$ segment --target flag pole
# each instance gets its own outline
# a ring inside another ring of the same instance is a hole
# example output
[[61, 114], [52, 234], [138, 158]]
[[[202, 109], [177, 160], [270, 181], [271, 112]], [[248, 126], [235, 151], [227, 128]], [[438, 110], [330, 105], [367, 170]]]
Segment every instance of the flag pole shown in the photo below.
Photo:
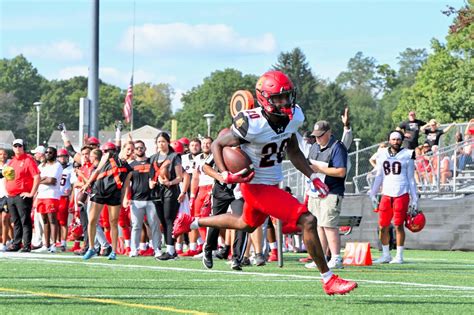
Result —
[[[135, 51], [135, 35], [136, 15], [136, 0], [134, 0], [133, 5], [133, 29], [132, 48], [132, 79], [134, 75]], [[131, 113], [131, 117], [130, 132], [134, 131], [133, 130], [134, 114], [133, 98], [132, 100]], [[133, 88], [133, 80], [132, 82], [132, 90]]]

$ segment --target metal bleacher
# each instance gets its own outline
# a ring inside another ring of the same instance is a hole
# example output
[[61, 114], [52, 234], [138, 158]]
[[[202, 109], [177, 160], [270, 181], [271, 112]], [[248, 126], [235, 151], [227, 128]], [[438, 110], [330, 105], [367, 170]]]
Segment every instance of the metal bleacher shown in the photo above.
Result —
[[[441, 141], [437, 151], [420, 156], [428, 161], [431, 174], [426, 174], [426, 169], [416, 168], [416, 174], [419, 193], [422, 198], [434, 198], [442, 196], [444, 198], [457, 197], [467, 194], [474, 194], [474, 157], [472, 151], [469, 156], [465, 155], [463, 149], [469, 145], [473, 146], [473, 139], [469, 139], [459, 143], [455, 143], [455, 137], [456, 129], [462, 132], [468, 123], [461, 123], [455, 128], [441, 137]], [[346, 177], [346, 195], [365, 195], [369, 190], [374, 173], [373, 167], [369, 162], [370, 157], [377, 151], [379, 145], [377, 144], [349, 153], [349, 158], [351, 166]], [[307, 179], [304, 175], [294, 168], [290, 161], [286, 160], [283, 164], [284, 179], [281, 185], [290, 187], [294, 195], [302, 202], [304, 195], [305, 187]], [[452, 175], [447, 177], [446, 182], [441, 182], [440, 169], [436, 167], [445, 157], [449, 158], [450, 168]], [[423, 143], [424, 139], [422, 137], [418, 143]], [[443, 129], [446, 125], [440, 127]]]

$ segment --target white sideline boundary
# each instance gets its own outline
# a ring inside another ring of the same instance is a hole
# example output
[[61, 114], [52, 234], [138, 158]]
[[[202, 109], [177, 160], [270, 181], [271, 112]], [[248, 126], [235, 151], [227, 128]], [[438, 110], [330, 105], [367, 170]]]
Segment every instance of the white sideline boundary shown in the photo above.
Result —
[[[175, 267], [154, 266], [134, 265], [125, 265], [112, 262], [107, 263], [88, 261], [70, 261], [63, 259], [51, 259], [52, 254], [47, 255], [23, 253], [19, 254], [5, 253], [1, 253], [0, 257], [17, 261], [23, 261], [28, 260], [54, 264], [73, 265], [83, 265], [106, 267], [111, 268], [134, 269], [143, 269], [163, 271], [170, 271], [202, 273], [216, 273], [241, 276], [257, 276], [271, 278], [288, 278], [314, 280], [320, 280], [321, 276], [311, 276], [288, 274], [265, 273], [241, 271], [209, 270], [205, 269], [195, 269]], [[384, 285], [391, 285], [410, 286], [424, 288], [438, 288], [459, 290], [468, 291], [474, 291], [474, 287], [466, 286], [457, 286], [437, 284], [426, 284], [411, 282], [386, 281], [380, 280], [348, 279], [362, 283]], [[45, 256], [50, 259], [42, 259], [41, 256]], [[65, 256], [61, 256], [61, 258], [65, 258]], [[70, 256], [71, 258], [76, 257]]]
[[[327, 297], [327, 294], [277, 294], [279, 295], [271, 294], [227, 294], [223, 295], [215, 294], [166, 294], [132, 295], [98, 295], [78, 294], [74, 294], [75, 297], [90, 298], [112, 299], [114, 298], [123, 299], [146, 298], [209, 298], [213, 299], [220, 298], [265, 298], [273, 300], [277, 297], [280, 298], [302, 298], [309, 299]], [[435, 297], [444, 298], [452, 297], [461, 298], [474, 298], [474, 295], [444, 295], [440, 294], [430, 295], [421, 295], [407, 294], [403, 295], [389, 294], [379, 295], [385, 298], [437, 298]], [[0, 300], [3, 298], [21, 298], [35, 296], [32, 294], [4, 294], [0, 293]], [[374, 295], [366, 295], [357, 294], [357, 298], [363, 297], [368, 298], [374, 297]]]

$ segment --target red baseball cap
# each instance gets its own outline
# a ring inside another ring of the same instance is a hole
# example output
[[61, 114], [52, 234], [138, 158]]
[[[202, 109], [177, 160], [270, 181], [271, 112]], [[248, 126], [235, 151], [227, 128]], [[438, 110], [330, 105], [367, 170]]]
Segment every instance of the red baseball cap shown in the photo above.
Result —
[[87, 141], [90, 146], [91, 144], [94, 145], [99, 145], [100, 143], [99, 139], [95, 137], [89, 137], [87, 140]]
[[188, 146], [190, 144], [190, 140], [188, 138], [184, 137], [181, 138], [176, 141], [178, 141], [184, 145]]

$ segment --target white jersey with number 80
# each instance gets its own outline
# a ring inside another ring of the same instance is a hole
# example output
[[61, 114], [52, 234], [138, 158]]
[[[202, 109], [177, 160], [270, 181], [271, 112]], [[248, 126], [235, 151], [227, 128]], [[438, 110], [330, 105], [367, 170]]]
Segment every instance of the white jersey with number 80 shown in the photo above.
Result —
[[382, 173], [384, 178], [383, 183], [382, 194], [391, 197], [397, 197], [409, 192], [409, 186], [410, 182], [413, 178], [414, 174], [409, 174], [409, 163], [413, 163], [413, 150], [406, 149], [404, 148], [395, 155], [393, 157], [389, 152], [389, 147], [380, 151], [376, 160], [377, 170], [377, 174]]
[[294, 111], [293, 119], [288, 121], [288, 125], [274, 125], [267, 119], [261, 107], [240, 112], [234, 119], [232, 127], [232, 133], [245, 141], [241, 141], [241, 148], [250, 158], [255, 170], [255, 175], [250, 183], [255, 184], [277, 185], [283, 180], [282, 167], [282, 162], [285, 157], [288, 144], [292, 135], [298, 131], [304, 121], [304, 115], [300, 107], [296, 105]]

